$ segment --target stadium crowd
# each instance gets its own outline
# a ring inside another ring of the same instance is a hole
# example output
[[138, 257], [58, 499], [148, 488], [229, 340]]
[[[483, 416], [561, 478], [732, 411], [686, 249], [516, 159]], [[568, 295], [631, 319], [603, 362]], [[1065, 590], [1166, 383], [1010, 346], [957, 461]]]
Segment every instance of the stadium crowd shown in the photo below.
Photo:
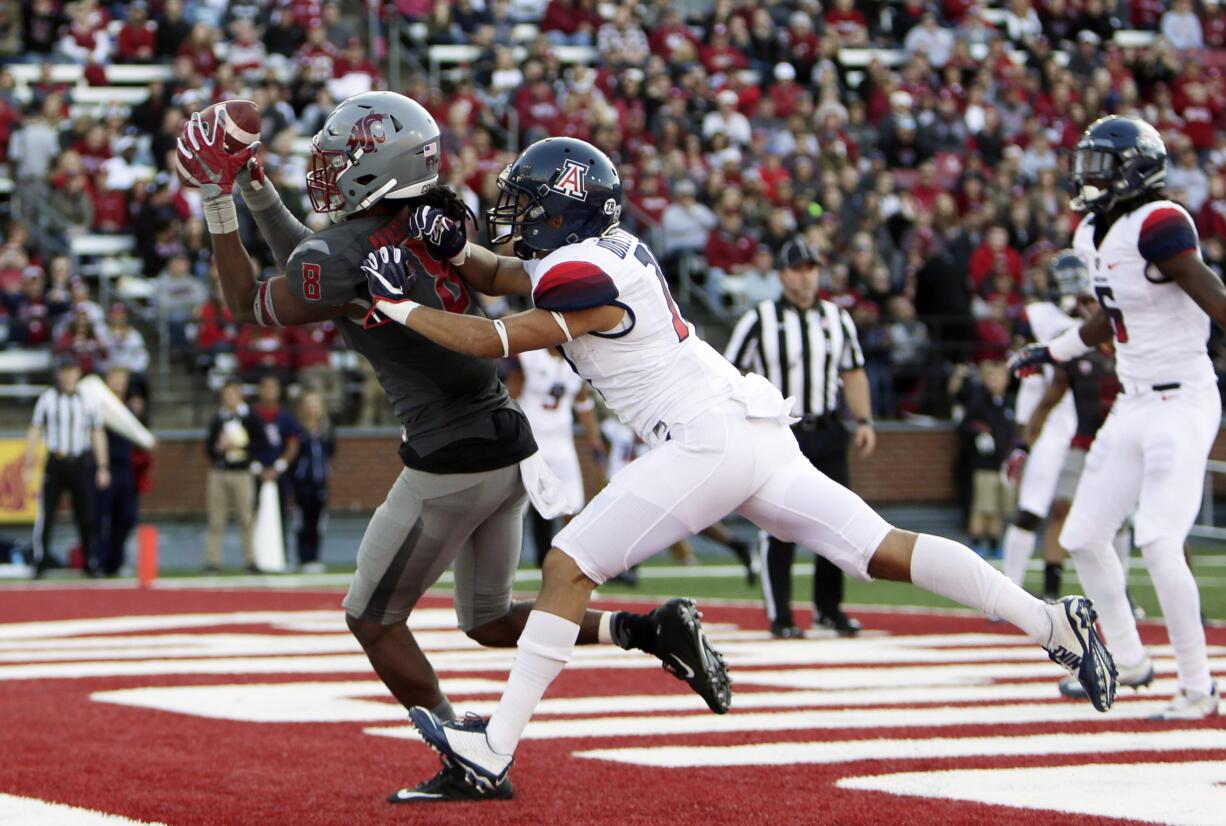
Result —
[[[305, 143], [340, 98], [384, 85], [388, 39], [403, 37], [411, 65], [399, 89], [428, 107], [444, 129], [444, 177], [479, 214], [496, 196], [496, 176], [517, 148], [548, 134], [588, 139], [612, 154], [627, 186], [626, 224], [652, 239], [672, 278], [718, 322], [777, 289], [771, 255], [789, 237], [801, 233], [824, 259], [821, 290], [851, 312], [860, 332], [877, 416], [947, 412], [946, 381], [955, 363], [995, 361], [1027, 334], [1024, 304], [1028, 292], [1042, 292], [1048, 255], [1068, 244], [1073, 221], [1063, 184], [1072, 146], [1088, 123], [1106, 113], [1136, 113], [1158, 126], [1169, 144], [1171, 193], [1197, 217], [1206, 261], [1219, 270], [1226, 261], [1225, 14], [1218, 0], [1044, 0], [1011, 0], [997, 9], [967, 0], [837, 0], [596, 3], [592, 0], [399, 0], [369, 8], [380, 24], [372, 39], [359, 9], [313, 0], [166, 0], [113, 2], [0, 1], [0, 62], [42, 64], [38, 79], [19, 85], [10, 69], [0, 70], [0, 155], [16, 187], [0, 250], [5, 342], [10, 346], [58, 347], [107, 363], [136, 348], [112, 344], [114, 331], [136, 341], [121, 304], [103, 313], [67, 251], [75, 234], [134, 234], [144, 277], [154, 285], [134, 312], [190, 365], [231, 350], [243, 375], [277, 374], [282, 380], [327, 364], [336, 331], [331, 325], [293, 333], [236, 327], [210, 287], [210, 252], [196, 195], [180, 188], [170, 161], [184, 118], [217, 100], [248, 96], [263, 108], [264, 165], [297, 216], [318, 227], [305, 195]], [[171, 80], [150, 82], [148, 99], [132, 104], [75, 105], [79, 88], [54, 81], [51, 63], [81, 63], [87, 85], [106, 85], [109, 66], [168, 63]], [[471, 45], [475, 59], [427, 72], [429, 47]], [[248, 224], [244, 239], [266, 269], [273, 259]]]

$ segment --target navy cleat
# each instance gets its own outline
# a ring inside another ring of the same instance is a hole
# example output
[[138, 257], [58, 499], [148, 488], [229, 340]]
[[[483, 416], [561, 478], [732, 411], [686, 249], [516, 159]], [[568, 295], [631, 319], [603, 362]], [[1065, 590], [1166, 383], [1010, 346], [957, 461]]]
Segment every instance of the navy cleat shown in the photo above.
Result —
[[1048, 642], [1044, 647], [1051, 659], [1062, 666], [1075, 676], [1096, 710], [1104, 712], [1110, 709], [1115, 699], [1118, 674], [1111, 655], [1094, 627], [1097, 616], [1089, 599], [1078, 596], [1068, 596], [1047, 607], [1052, 629]]
[[[1122, 666], [1117, 666], [1117, 685], [1131, 688], [1138, 690], [1151, 684], [1155, 678], [1155, 672], [1152, 662], [1146, 655], [1139, 664], [1130, 668]], [[1061, 680], [1058, 686], [1061, 695], [1073, 698], [1086, 698], [1086, 692], [1077, 678], [1070, 676]]]
[[509, 778], [505, 778], [491, 791], [482, 790], [467, 781], [463, 772], [450, 766], [443, 766], [435, 776], [410, 789], [404, 788], [388, 796], [387, 802], [394, 804], [449, 802], [496, 801], [509, 800], [513, 798], [513, 787]]
[[694, 691], [701, 696], [714, 713], [725, 714], [731, 705], [731, 683], [722, 655], [711, 646], [702, 629], [701, 616], [692, 600], [677, 598], [664, 603], [648, 615], [656, 637], [654, 654], [662, 660], [666, 671], [689, 684]]
[[463, 782], [484, 794], [492, 793], [503, 783], [513, 762], [513, 756], [497, 753], [489, 745], [486, 735], [487, 720], [469, 712], [463, 720], [442, 722], [430, 711], [422, 707], [415, 707], [409, 710], [409, 718], [426, 743], [439, 753], [445, 767], [455, 768]]

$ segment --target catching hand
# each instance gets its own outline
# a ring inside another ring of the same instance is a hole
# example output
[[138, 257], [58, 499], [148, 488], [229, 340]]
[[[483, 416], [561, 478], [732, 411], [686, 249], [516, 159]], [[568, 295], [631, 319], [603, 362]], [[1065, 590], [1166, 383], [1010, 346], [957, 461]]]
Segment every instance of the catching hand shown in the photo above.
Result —
[[1008, 368], [1020, 378], [1035, 374], [1045, 365], [1055, 363], [1048, 347], [1037, 344], [1030, 344], [1013, 354], [1008, 361]]
[[211, 123], [205, 122], [199, 113], [195, 113], [187, 122], [177, 143], [176, 166], [181, 179], [187, 184], [200, 187], [202, 200], [208, 201], [231, 194], [237, 175], [254, 156], [258, 149], [259, 143], [253, 143], [237, 153], [231, 153], [225, 150], [225, 107], [218, 107]]
[[428, 253], [437, 260], [443, 261], [452, 259], [463, 251], [467, 241], [464, 221], [448, 217], [444, 210], [438, 206], [420, 205], [409, 213], [408, 230], [410, 237], [423, 241]]

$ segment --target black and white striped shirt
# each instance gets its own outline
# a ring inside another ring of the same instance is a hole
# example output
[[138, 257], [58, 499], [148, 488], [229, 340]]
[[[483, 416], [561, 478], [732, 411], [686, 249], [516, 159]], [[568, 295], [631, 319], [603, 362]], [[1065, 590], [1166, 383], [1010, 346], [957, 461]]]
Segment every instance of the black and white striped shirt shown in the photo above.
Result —
[[853, 323], [848, 313], [831, 302], [821, 300], [808, 310], [801, 310], [784, 299], [763, 301], [743, 316], [736, 325], [726, 351], [726, 358], [740, 369], [762, 374], [786, 396], [795, 397], [792, 413], [798, 416], [822, 416], [837, 413], [839, 407], [840, 373], [863, 367], [864, 360]]
[[58, 388], [53, 387], [44, 392], [36, 402], [32, 422], [34, 426], [42, 428], [48, 452], [53, 455], [76, 458], [92, 450], [91, 436], [94, 429], [102, 427], [100, 413], [95, 403], [78, 392], [71, 394], [62, 393]]

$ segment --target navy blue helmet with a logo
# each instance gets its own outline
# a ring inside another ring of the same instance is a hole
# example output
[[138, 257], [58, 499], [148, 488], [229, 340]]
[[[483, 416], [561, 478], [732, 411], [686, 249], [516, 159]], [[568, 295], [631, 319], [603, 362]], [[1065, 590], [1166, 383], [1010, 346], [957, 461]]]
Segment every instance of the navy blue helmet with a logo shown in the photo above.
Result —
[[1048, 271], [1048, 297], [1051, 302], [1057, 304], [1066, 312], [1072, 312], [1080, 299], [1094, 294], [1088, 266], [1082, 256], [1072, 249], [1065, 249], [1054, 254], [1049, 262]]
[[618, 223], [621, 214], [622, 186], [618, 173], [608, 156], [587, 142], [572, 138], [547, 138], [532, 144], [500, 174], [498, 181], [500, 192], [498, 203], [485, 213], [493, 243], [498, 244], [514, 239], [515, 254], [526, 259], [602, 234]]
[[1165, 189], [1167, 152], [1160, 135], [1154, 127], [1139, 118], [1113, 115], [1102, 118], [1091, 124], [1074, 149], [1072, 183], [1075, 193], [1071, 205], [1075, 211], [1104, 214], [1117, 205]]

